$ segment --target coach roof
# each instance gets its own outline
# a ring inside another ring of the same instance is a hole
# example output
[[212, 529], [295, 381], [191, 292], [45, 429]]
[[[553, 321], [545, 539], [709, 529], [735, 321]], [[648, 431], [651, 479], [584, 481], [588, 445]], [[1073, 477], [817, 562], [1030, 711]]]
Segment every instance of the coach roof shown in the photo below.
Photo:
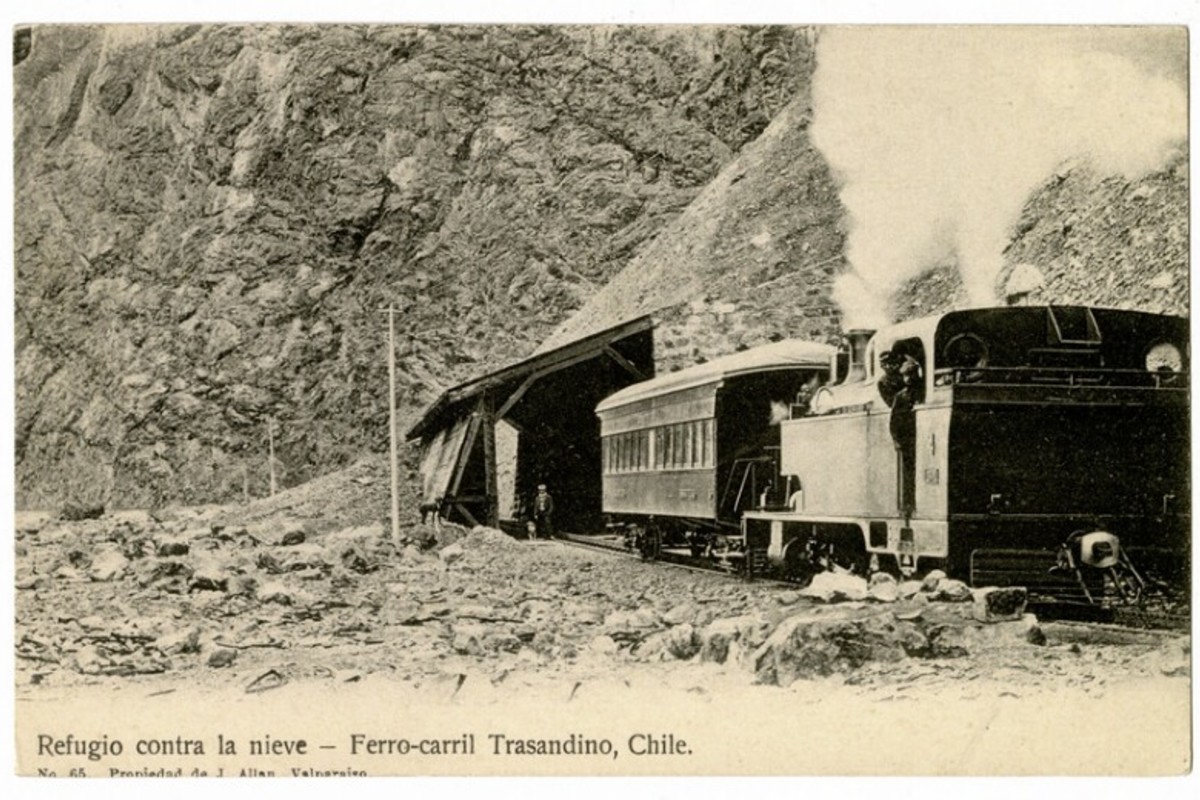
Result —
[[836, 350], [830, 345], [800, 340], [785, 340], [724, 356], [627, 387], [602, 400], [596, 407], [596, 412], [600, 413], [656, 397], [719, 382], [728, 378], [751, 373], [803, 368], [828, 368]]

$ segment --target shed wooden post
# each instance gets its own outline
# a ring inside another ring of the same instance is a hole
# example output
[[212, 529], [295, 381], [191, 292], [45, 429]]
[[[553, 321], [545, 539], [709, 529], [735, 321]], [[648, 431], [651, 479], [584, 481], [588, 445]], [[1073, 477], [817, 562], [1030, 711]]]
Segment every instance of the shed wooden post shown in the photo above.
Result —
[[485, 474], [485, 501], [487, 526], [499, 528], [499, 506], [496, 455], [496, 419], [493, 393], [487, 392], [481, 399], [480, 407], [483, 439], [483, 450]]

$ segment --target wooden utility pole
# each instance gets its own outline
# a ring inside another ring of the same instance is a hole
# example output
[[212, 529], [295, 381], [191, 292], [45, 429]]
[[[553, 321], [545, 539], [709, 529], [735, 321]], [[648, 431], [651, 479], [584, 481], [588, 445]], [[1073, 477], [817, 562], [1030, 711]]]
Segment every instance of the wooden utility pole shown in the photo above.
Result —
[[390, 463], [391, 502], [391, 533], [393, 542], [398, 548], [400, 541], [399, 518], [398, 451], [397, 430], [395, 340], [395, 307], [390, 303], [388, 309], [389, 331], [388, 343], [389, 395]]
[[273, 431], [274, 427], [274, 420], [272, 416], [268, 421], [269, 449], [269, 493], [271, 497], [275, 496], [277, 490], [277, 486], [275, 464], [275, 455]]

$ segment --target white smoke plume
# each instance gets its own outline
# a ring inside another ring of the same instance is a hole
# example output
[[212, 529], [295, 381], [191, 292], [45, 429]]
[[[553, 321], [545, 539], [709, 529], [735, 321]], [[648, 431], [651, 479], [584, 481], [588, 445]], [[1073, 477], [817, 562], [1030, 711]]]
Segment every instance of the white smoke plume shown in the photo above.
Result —
[[957, 264], [972, 304], [995, 303], [995, 282], [1002, 265], [1002, 254], [1029, 193], [1066, 162], [1085, 159], [1102, 174], [1120, 174], [1132, 179], [1158, 167], [1187, 136], [1186, 35], [1183, 29], [978, 27], [859, 27], [823, 29], [818, 44], [812, 139], [832, 166], [849, 219], [847, 254], [850, 267], [835, 284], [834, 297], [843, 310], [845, 327], [875, 327], [886, 323], [889, 298], [901, 282], [933, 266]]

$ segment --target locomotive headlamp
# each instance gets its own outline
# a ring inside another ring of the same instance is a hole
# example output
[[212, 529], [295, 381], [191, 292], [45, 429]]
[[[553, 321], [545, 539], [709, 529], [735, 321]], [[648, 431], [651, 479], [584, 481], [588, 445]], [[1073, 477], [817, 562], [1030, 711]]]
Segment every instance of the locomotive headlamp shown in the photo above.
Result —
[[1145, 366], [1148, 371], [1154, 373], [1180, 373], [1183, 368], [1183, 357], [1179, 348], [1173, 344], [1166, 342], [1157, 343], [1146, 353]]

